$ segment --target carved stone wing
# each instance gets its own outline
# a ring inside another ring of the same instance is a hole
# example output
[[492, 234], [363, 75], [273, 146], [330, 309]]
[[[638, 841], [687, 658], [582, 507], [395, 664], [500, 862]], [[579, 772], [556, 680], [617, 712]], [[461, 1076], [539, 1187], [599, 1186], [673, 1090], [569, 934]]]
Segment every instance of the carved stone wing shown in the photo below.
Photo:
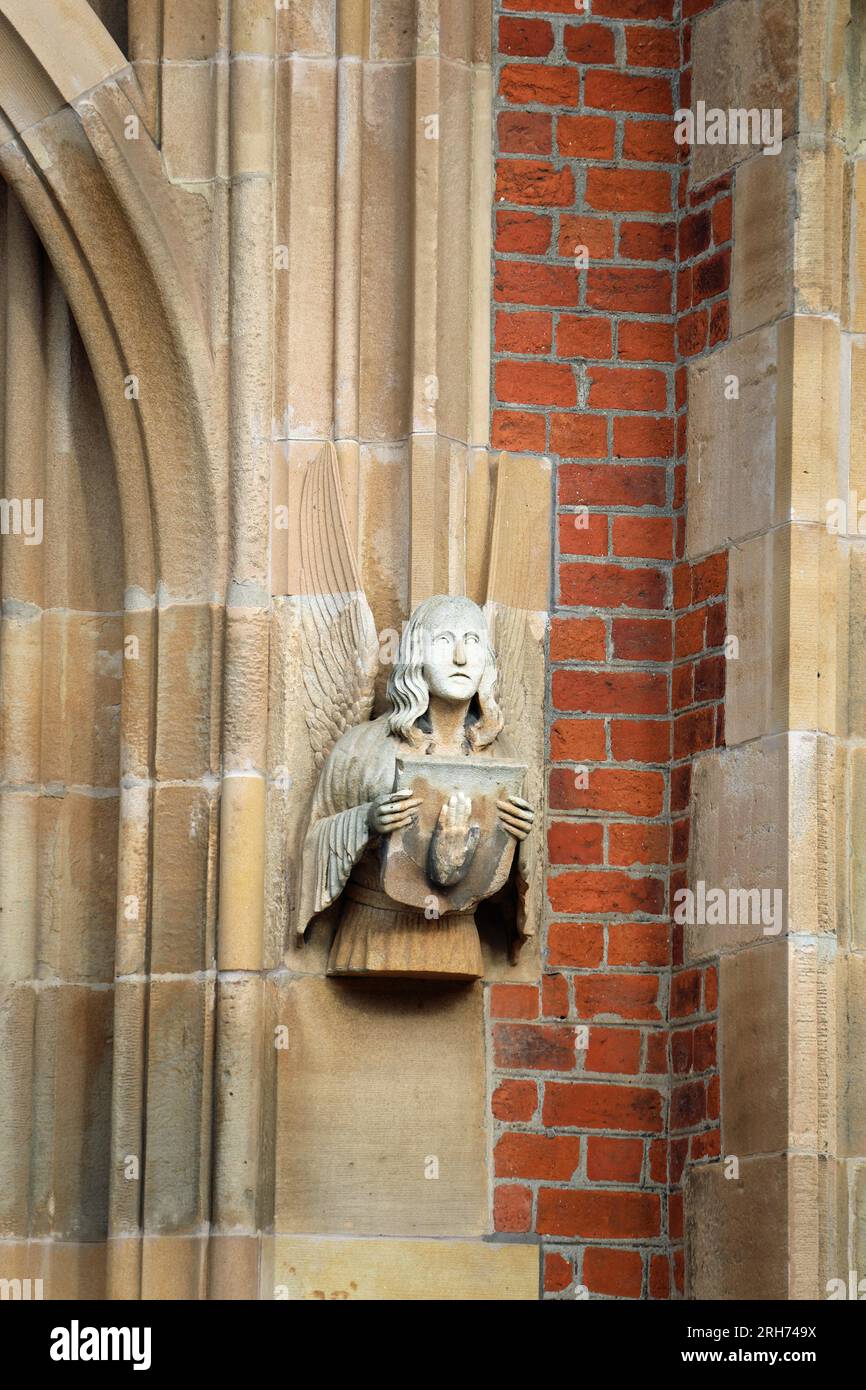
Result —
[[335, 446], [327, 442], [304, 478], [300, 502], [300, 632], [303, 661], [304, 712], [317, 771], [341, 735], [352, 726], [370, 718], [378, 658], [378, 642], [373, 616], [363, 591], [344, 511]]
[[539, 563], [538, 544], [549, 546], [551, 531], [551, 469], [546, 459], [501, 454], [498, 465], [485, 612], [497, 658], [498, 698], [505, 720], [505, 734], [515, 754], [528, 767], [524, 794], [537, 811], [534, 829], [521, 846], [519, 859], [522, 899], [518, 920], [521, 937], [535, 935], [543, 908], [543, 857], [545, 652], [549, 564]]

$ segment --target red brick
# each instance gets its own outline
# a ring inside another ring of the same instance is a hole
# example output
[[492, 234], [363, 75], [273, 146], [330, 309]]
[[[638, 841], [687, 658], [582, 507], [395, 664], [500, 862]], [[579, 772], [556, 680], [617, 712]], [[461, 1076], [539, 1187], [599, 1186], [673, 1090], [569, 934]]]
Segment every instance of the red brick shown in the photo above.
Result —
[[665, 574], [660, 570], [644, 566], [623, 567], [612, 564], [580, 562], [561, 566], [560, 585], [561, 600], [564, 604], [606, 608], [627, 607], [659, 610], [664, 607], [665, 591]]
[[490, 1012], [492, 1018], [510, 1018], [533, 1019], [538, 1017], [538, 991], [536, 986], [527, 984], [494, 984], [490, 990]]
[[707, 1095], [706, 1104], [707, 1118], [718, 1120], [720, 1115], [720, 1080], [718, 1076], [711, 1078], [707, 1085]]
[[587, 1139], [587, 1177], [592, 1181], [635, 1183], [639, 1181], [643, 1163], [644, 1144], [642, 1140], [595, 1137]]
[[587, 108], [662, 115], [673, 115], [673, 107], [671, 83], [670, 78], [635, 74], [590, 71], [586, 75], [584, 85], [584, 103]]
[[650, 1259], [649, 1280], [649, 1294], [651, 1299], [661, 1300], [670, 1298], [670, 1266], [668, 1257], [664, 1255], [652, 1255]]
[[732, 219], [733, 201], [731, 195], [719, 199], [712, 207], [711, 215], [714, 245], [718, 246], [731, 240], [732, 232]]
[[[613, 554], [624, 557], [669, 559], [672, 555], [673, 537], [672, 519], [668, 517], [626, 516], [615, 516], [613, 523]], [[617, 420], [617, 426], [626, 422]]]
[[582, 1129], [612, 1129], [639, 1132], [659, 1132], [662, 1128], [662, 1096], [656, 1089], [628, 1084], [607, 1084], [596, 1081], [574, 1082], [546, 1082], [543, 1110], [543, 1123], [549, 1127], [574, 1127]]
[[501, 71], [499, 89], [501, 96], [513, 104], [522, 106], [532, 104], [573, 107], [579, 105], [579, 71], [571, 68], [540, 64], [507, 64]]
[[545, 113], [515, 111], [500, 111], [497, 122], [497, 130], [500, 150], [504, 153], [515, 154], [550, 154], [552, 142], [552, 116]]
[[621, 258], [645, 261], [673, 260], [676, 250], [676, 229], [674, 223], [624, 222], [620, 226], [619, 254]]
[[570, 618], [554, 617], [551, 622], [550, 635], [550, 658], [553, 662], [566, 660], [603, 661], [605, 657], [605, 625], [601, 618]]
[[529, 1231], [531, 1223], [532, 1195], [530, 1188], [514, 1184], [496, 1186], [494, 1193], [494, 1226], [497, 1231], [512, 1233], [523, 1233]]
[[546, 265], [537, 263], [499, 260], [496, 265], [494, 285], [496, 300], [501, 302], [522, 303], [543, 307], [572, 307], [577, 304], [579, 289], [579, 275], [571, 268]]
[[666, 472], [662, 466], [643, 467], [632, 465], [590, 464], [565, 464], [559, 470], [559, 500], [562, 505], [577, 504], [607, 506], [664, 507], [666, 495]]
[[673, 975], [671, 983], [670, 1014], [671, 1018], [681, 1018], [698, 1012], [700, 1007], [701, 971], [693, 968]]
[[678, 617], [675, 621], [675, 640], [674, 651], [676, 657], [682, 657], [694, 654], [703, 650], [706, 618], [706, 610], [698, 609]]
[[715, 742], [715, 729], [714, 712], [712, 707], [705, 707], [677, 716], [674, 721], [674, 758], [679, 759], [713, 747]]
[[624, 321], [619, 324], [618, 337], [618, 357], [628, 360], [674, 362], [676, 353], [673, 324]]
[[521, 18], [504, 17], [499, 20], [498, 40], [499, 52], [504, 55], [528, 57], [543, 57], [550, 53], [554, 43], [553, 29], [549, 22], [542, 20], [533, 20]]
[[571, 1179], [579, 1163], [580, 1149], [580, 1139], [572, 1136], [554, 1136], [531, 1134], [523, 1132], [508, 1132], [501, 1136], [494, 1151], [495, 1176], [556, 1181], [567, 1181]]
[[688, 357], [701, 352], [706, 345], [707, 338], [708, 318], [706, 310], [702, 309], [687, 315], [678, 322], [677, 333], [681, 355]]
[[586, 372], [590, 387], [587, 403], [590, 408], [644, 411], [657, 411], [665, 408], [667, 397], [667, 382], [663, 372], [649, 368], [617, 368], [594, 366]]
[[706, 1023], [700, 1025], [695, 1029], [694, 1046], [694, 1071], [699, 1072], [704, 1072], [716, 1067], [716, 1023]]
[[668, 1146], [664, 1140], [652, 1140], [649, 1146], [649, 1159], [650, 1177], [653, 1182], [664, 1183], [668, 1182]]
[[599, 823], [580, 821], [578, 822], [556, 822], [551, 825], [548, 832], [548, 851], [550, 863], [557, 865], [571, 865], [576, 864], [589, 865], [603, 863], [603, 829]]
[[496, 1024], [494, 1028], [494, 1047], [495, 1065], [502, 1068], [519, 1070], [532, 1069], [558, 1071], [574, 1069], [574, 1029], [558, 1025], [526, 1024]]
[[563, 1256], [558, 1253], [545, 1253], [544, 1262], [544, 1292], [561, 1292], [568, 1288], [572, 1281], [573, 1275], [573, 1268], [569, 1261]]
[[604, 953], [604, 930], [601, 924], [554, 922], [548, 927], [548, 958], [551, 965], [566, 968], [594, 968], [601, 963]]
[[623, 158], [628, 161], [639, 162], [673, 164], [678, 163], [681, 152], [674, 139], [673, 126], [670, 121], [651, 121], [627, 120], [624, 125]]
[[551, 756], [554, 761], [602, 761], [605, 756], [604, 720], [565, 719], [555, 721], [551, 729]]
[[715, 966], [708, 968], [705, 974], [704, 985], [704, 1009], [708, 1012], [714, 1012], [718, 1006], [718, 973]]
[[610, 1027], [592, 1027], [589, 1031], [589, 1046], [586, 1053], [585, 1066], [587, 1072], [623, 1075], [636, 1075], [640, 1070], [640, 1052], [641, 1036], [639, 1030]]
[[[666, 864], [669, 848], [669, 831], [667, 826], [651, 824], [629, 823], [609, 826], [609, 864], [628, 867], [644, 864]], [[609, 963], [631, 963], [627, 961], [616, 962]]]
[[684, 217], [679, 224], [679, 254], [682, 261], [688, 260], [704, 252], [710, 246], [711, 232], [711, 221], [709, 212], [705, 209], [701, 209]]
[[670, 174], [665, 171], [590, 167], [587, 172], [585, 197], [588, 205], [599, 210], [607, 210], [615, 212], [634, 211], [665, 213], [672, 209], [671, 182]]
[[616, 122], [611, 118], [599, 116], [560, 114], [557, 121], [557, 147], [562, 156], [588, 159], [612, 160], [615, 154]]
[[497, 364], [495, 375], [495, 392], [500, 401], [520, 404], [569, 406], [576, 404], [577, 396], [573, 369], [569, 365], [560, 363], [502, 361]]
[[492, 1096], [492, 1112], [496, 1119], [505, 1122], [527, 1122], [532, 1119], [538, 1099], [536, 1082], [528, 1079], [507, 1079], [498, 1085]]
[[672, 453], [674, 441], [674, 428], [673, 421], [669, 419], [625, 417], [614, 421], [614, 452], [617, 457], [667, 457]]
[[672, 627], [670, 619], [616, 618], [612, 625], [613, 653], [616, 659], [643, 661], [669, 661], [672, 655]]
[[591, 267], [586, 271], [587, 289], [587, 304], [591, 307], [609, 310], [618, 314], [623, 312], [668, 314], [671, 310], [672, 280], [670, 272], [642, 267]]
[[676, 30], [646, 26], [634, 26], [626, 29], [626, 59], [628, 67], [665, 68], [680, 68], [680, 54], [679, 35]]
[[574, 414], [574, 415], [551, 415], [551, 434], [550, 445], [552, 452], [571, 457], [604, 457], [607, 452], [607, 419], [601, 415]]
[[598, 316], [579, 316], [562, 314], [557, 328], [556, 343], [556, 352], [558, 357], [570, 357], [606, 359], [610, 358], [612, 350], [612, 333], [610, 319]]
[[560, 552], [565, 555], [605, 556], [608, 551], [608, 517], [604, 514], [576, 513], [561, 513], [558, 519], [558, 533]]
[[584, 870], [579, 873], [561, 873], [548, 878], [548, 895], [553, 911], [572, 913], [643, 913], [658, 915], [664, 910], [664, 881], [651, 877], [633, 878], [626, 874], [613, 871], [591, 872]]
[[664, 782], [661, 772], [614, 768], [598, 768], [590, 770], [587, 787], [576, 787], [573, 772], [554, 767], [550, 776], [550, 804], [552, 809], [567, 810], [579, 809], [602, 810], [642, 816], [657, 816], [662, 813]]
[[671, 1095], [670, 1120], [670, 1127], [672, 1131], [692, 1128], [703, 1121], [706, 1115], [706, 1095], [703, 1081], [697, 1080], [687, 1082], [674, 1088]]
[[669, 1194], [668, 1205], [668, 1225], [670, 1237], [674, 1240], [681, 1240], [683, 1236], [683, 1195], [681, 1191]]
[[720, 1130], [716, 1128], [705, 1132], [692, 1136], [690, 1146], [690, 1158], [692, 1162], [707, 1158], [718, 1158], [721, 1152]]
[[546, 161], [511, 158], [497, 161], [496, 200], [542, 207], [555, 206], [563, 207], [574, 203], [574, 185], [572, 172], [568, 167], [556, 169]]
[[729, 335], [730, 321], [729, 305], [727, 300], [719, 300], [711, 306], [710, 315], [708, 345], [712, 347], [723, 341], [726, 341]]
[[[656, 20], [673, 20], [675, 0], [592, 0], [592, 10], [595, 15], [619, 19]], [[515, 8], [529, 8], [525, 5], [515, 4]], [[509, 8], [510, 0], [506, 0]]]
[[667, 1053], [668, 1035], [665, 1031], [648, 1034], [647, 1041], [647, 1053], [645, 1069], [648, 1074], [667, 1075], [669, 1070]]
[[552, 688], [553, 704], [556, 709], [608, 713], [664, 713], [667, 709], [667, 685], [664, 673], [644, 670], [631, 671], [617, 670], [589, 671], [569, 669], [554, 671]]
[[619, 974], [576, 976], [574, 982], [575, 1008], [578, 1016], [585, 1019], [603, 1016], [617, 1017], [624, 1020], [637, 1020], [656, 1021], [662, 1017], [657, 1004], [658, 988], [658, 979], [654, 974]]
[[542, 1004], [541, 1008], [542, 1016], [546, 1018], [567, 1018], [570, 1010], [567, 978], [560, 974], [546, 974], [542, 977], [541, 988]]
[[611, 726], [611, 746], [614, 759], [621, 761], [665, 762], [670, 758], [671, 738], [671, 723], [666, 721], [612, 721]]
[[614, 253], [614, 233], [612, 221], [604, 218], [564, 215], [560, 221], [560, 233], [558, 243], [559, 256], [566, 257], [576, 256], [579, 248], [585, 248], [591, 259], [611, 259]]
[[522, 450], [542, 453], [546, 445], [545, 415], [497, 410], [493, 412], [491, 428], [491, 440], [493, 447], [511, 450]]
[[708, 657], [696, 664], [695, 673], [694, 698], [698, 702], [723, 698], [725, 690], [726, 670], [726, 659], [720, 654], [715, 656]]
[[691, 1072], [693, 1063], [694, 1039], [693, 1030], [689, 1029], [672, 1031], [670, 1043], [672, 1072], [676, 1075], [683, 1075]]
[[577, 25], [565, 25], [564, 30], [564, 42], [566, 57], [570, 61], [585, 65], [596, 64], [613, 64], [615, 60], [615, 40], [613, 30], [603, 25], [592, 23], [584, 23]]
[[710, 604], [706, 610], [706, 629], [705, 642], [707, 649], [715, 648], [723, 645], [726, 639], [726, 603]]
[[494, 346], [497, 352], [522, 354], [545, 354], [550, 351], [552, 336], [552, 316], [546, 313], [533, 311], [497, 311], [495, 318]]
[[587, 1238], [628, 1239], [644, 1239], [658, 1235], [660, 1231], [660, 1203], [657, 1194], [616, 1191], [608, 1193], [596, 1190], [583, 1191], [568, 1189], [542, 1188], [539, 1193], [537, 1227], [539, 1233]]
[[709, 598], [722, 596], [726, 593], [727, 579], [727, 550], [722, 550], [693, 565], [691, 569], [691, 598], [693, 603], [700, 603]]
[[723, 250], [697, 263], [693, 268], [693, 303], [697, 303], [705, 299], [712, 298], [728, 289], [730, 282], [730, 274], [731, 254], [730, 250]]
[[688, 1152], [689, 1144], [688, 1138], [673, 1138], [670, 1142], [669, 1167], [669, 1181], [673, 1184], [678, 1184], [681, 1180]]
[[643, 1277], [643, 1263], [640, 1252], [591, 1246], [585, 1252], [582, 1278], [584, 1287], [594, 1293], [635, 1299], [640, 1297]]
[[496, 211], [496, 236], [495, 247], [498, 252], [506, 253], [535, 254], [541, 255], [547, 251], [550, 244], [552, 229], [551, 219], [534, 213], [507, 209]]
[[694, 668], [692, 664], [676, 667], [672, 670], [671, 690], [671, 702], [673, 710], [681, 709], [693, 702], [693, 680]]
[[688, 308], [692, 302], [692, 269], [689, 265], [678, 270], [677, 279], [676, 308], [678, 312]]

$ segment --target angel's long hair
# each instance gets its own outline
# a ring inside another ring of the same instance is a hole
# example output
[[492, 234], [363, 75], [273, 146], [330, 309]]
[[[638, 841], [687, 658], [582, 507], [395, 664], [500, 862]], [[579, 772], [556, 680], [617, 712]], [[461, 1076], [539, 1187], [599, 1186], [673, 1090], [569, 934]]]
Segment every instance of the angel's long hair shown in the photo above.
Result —
[[486, 646], [486, 659], [478, 690], [471, 703], [465, 726], [466, 737], [471, 749], [476, 751], [491, 744], [503, 729], [504, 719], [496, 698], [497, 673], [495, 653], [491, 645], [488, 627], [483, 611], [470, 599], [436, 595], [421, 601], [403, 631], [398, 657], [388, 681], [387, 694], [391, 707], [387, 730], [417, 749], [426, 751], [432, 741], [426, 716], [429, 705], [429, 689], [423, 673], [434, 612], [445, 605], [463, 604], [478, 623]]

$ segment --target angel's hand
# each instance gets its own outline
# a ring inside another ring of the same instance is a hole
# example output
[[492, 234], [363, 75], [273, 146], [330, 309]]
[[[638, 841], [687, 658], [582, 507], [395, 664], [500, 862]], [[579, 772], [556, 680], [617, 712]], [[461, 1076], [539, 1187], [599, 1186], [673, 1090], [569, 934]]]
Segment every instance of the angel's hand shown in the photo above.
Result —
[[519, 841], [524, 840], [529, 833], [534, 822], [535, 812], [528, 802], [516, 795], [511, 795], [507, 799], [497, 801], [497, 810], [499, 822], [506, 831]]
[[422, 799], [413, 797], [411, 787], [379, 794], [371, 803], [368, 815], [368, 824], [372, 833], [379, 835], [389, 834], [396, 830], [405, 828], [411, 824], [415, 818], [414, 814]]
[[450, 886], [458, 882], [465, 876], [475, 852], [480, 834], [480, 826], [470, 824], [471, 800], [462, 792], [454, 792], [443, 805], [431, 840], [428, 855], [428, 872], [433, 883], [441, 887]]

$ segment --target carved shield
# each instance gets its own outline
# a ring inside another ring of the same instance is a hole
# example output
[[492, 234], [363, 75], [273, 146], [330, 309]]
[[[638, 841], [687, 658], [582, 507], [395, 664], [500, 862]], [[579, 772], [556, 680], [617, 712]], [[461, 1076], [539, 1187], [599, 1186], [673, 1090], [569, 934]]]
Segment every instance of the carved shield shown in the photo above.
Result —
[[[422, 911], [435, 906], [436, 915], [472, 910], [481, 900], [497, 892], [507, 882], [517, 841], [498, 823], [496, 800], [521, 793], [526, 773], [525, 764], [491, 758], [459, 759], [429, 755], [400, 757], [396, 762], [395, 790], [410, 788], [421, 800], [415, 824], [383, 838], [381, 888], [391, 899]], [[479, 827], [478, 845], [464, 878], [449, 888], [434, 885], [428, 876], [429, 846], [443, 805], [458, 790], [471, 800], [470, 824]]]

